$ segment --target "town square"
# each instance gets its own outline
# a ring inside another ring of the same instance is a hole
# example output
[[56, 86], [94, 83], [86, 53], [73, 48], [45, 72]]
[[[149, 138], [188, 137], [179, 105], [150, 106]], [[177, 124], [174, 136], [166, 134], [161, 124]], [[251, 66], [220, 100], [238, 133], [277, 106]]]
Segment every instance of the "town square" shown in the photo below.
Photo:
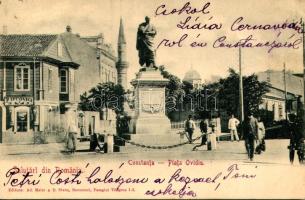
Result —
[[[223, 186], [228, 178], [248, 182], [240, 187], [238, 182], [231, 183], [237, 188], [248, 187], [247, 183], [253, 181], [260, 191], [251, 193], [250, 197], [258, 198], [301, 197], [305, 194], [299, 191], [305, 186], [300, 179], [305, 174], [295, 175], [304, 169], [305, 149], [305, 105], [304, 101], [305, 91], [305, 35], [303, 2], [295, 1], [283, 5], [272, 0], [266, 1], [266, 5], [253, 2], [243, 3], [239, 0], [233, 0], [230, 8], [236, 8], [236, 13], [229, 9], [227, 3], [212, 1], [172, 1], [108, 0], [54, 0], [0, 0], [0, 54], [0, 157], [6, 170], [4, 186], [21, 187], [25, 185], [39, 185], [42, 174], [52, 173], [48, 184], [59, 186], [63, 184], [82, 184], [85, 172], [92, 168], [92, 173], [86, 176], [87, 184], [120, 184], [116, 188], [108, 189], [108, 194], [119, 192], [121, 185], [133, 183], [137, 186], [121, 191], [129, 194], [125, 198], [135, 197], [150, 198], [203, 198], [197, 183], [213, 184], [214, 195], [209, 192], [209, 198], [226, 198], [228, 189]], [[261, 183], [255, 182], [257, 176], [261, 182], [264, 175], [268, 189], [273, 183], [272, 168], [276, 177], [286, 170], [290, 171], [278, 180], [283, 182], [295, 179], [294, 183], [300, 190], [294, 194], [289, 190], [282, 191], [283, 183], [276, 189], [277, 193], [267, 195]], [[157, 177], [175, 169], [168, 181], [167, 187], [160, 189], [145, 189], [144, 196], [131, 196], [153, 176], [143, 178], [123, 178], [131, 175], [144, 176], [151, 168], [155, 177], [154, 184], [163, 184], [167, 178]], [[98, 177], [104, 167], [93, 167], [93, 163], [113, 168], [107, 172], [104, 179]], [[210, 170], [206, 178], [198, 178], [194, 175], [206, 167]], [[133, 170], [115, 179], [108, 178], [126, 168]], [[93, 189], [73, 188], [76, 193], [92, 193]], [[232, 198], [246, 198], [245, 193], [232, 194]], [[23, 182], [16, 178], [19, 173], [24, 173]], [[37, 179], [31, 180], [39, 171], [43, 172]], [[63, 187], [61, 195], [70, 189]], [[37, 192], [47, 190], [37, 187]], [[262, 12], [263, 16], [257, 16], [256, 12]], [[184, 187], [175, 187], [182, 182]], [[71, 177], [61, 177], [70, 173]]]

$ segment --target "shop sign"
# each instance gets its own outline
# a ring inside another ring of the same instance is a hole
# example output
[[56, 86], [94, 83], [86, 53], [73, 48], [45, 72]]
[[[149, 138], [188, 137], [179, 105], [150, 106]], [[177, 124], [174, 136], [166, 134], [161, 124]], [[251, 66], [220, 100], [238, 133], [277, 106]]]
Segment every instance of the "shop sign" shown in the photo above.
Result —
[[33, 105], [33, 97], [25, 97], [21, 96], [23, 97], [17, 96], [12, 96], [8, 97], [5, 97], [4, 101], [5, 105]]

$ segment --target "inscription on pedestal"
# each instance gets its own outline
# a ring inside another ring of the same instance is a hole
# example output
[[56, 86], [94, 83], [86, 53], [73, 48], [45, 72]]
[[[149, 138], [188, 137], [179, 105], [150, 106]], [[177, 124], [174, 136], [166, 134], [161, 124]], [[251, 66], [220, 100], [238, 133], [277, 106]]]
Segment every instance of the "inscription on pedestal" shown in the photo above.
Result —
[[170, 122], [165, 113], [165, 87], [169, 81], [169, 80], [163, 78], [159, 71], [148, 71], [144, 72], [140, 72], [136, 79], [132, 83], [135, 88], [135, 94], [136, 124], [136, 134], [160, 134], [167, 133], [170, 128]]
[[164, 108], [163, 110], [164, 104], [164, 98], [162, 92], [163, 91], [159, 91], [149, 90], [147, 91], [142, 91], [140, 92], [141, 100], [140, 98], [141, 105], [142, 105], [140, 110], [144, 113], [155, 114], [160, 113], [164, 113]]

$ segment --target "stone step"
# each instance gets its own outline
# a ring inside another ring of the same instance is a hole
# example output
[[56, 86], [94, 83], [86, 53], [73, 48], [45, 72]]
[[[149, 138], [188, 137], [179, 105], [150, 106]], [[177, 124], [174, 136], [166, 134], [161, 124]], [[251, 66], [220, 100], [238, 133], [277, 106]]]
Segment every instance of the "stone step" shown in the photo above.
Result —
[[[188, 141], [187, 136], [184, 134], [179, 134], [181, 131], [180, 132], [176, 130], [173, 130], [165, 134], [137, 134], [131, 135], [131, 141], [138, 142], [144, 142], [147, 144], [155, 144], [153, 145], [163, 144], [170, 145], [184, 142]], [[199, 131], [195, 131], [192, 138], [194, 139], [199, 136], [201, 136], [201, 134]]]
[[[77, 145], [77, 149], [81, 151], [89, 150], [87, 151], [89, 151], [90, 146], [90, 142], [88, 141], [84, 141], [86, 142], [78, 142]], [[120, 152], [120, 146], [116, 144], [114, 144], [113, 149], [114, 152]], [[102, 145], [105, 143], [99, 143]]]
[[185, 142], [187, 141], [187, 139], [186, 137], [182, 137], [181, 139], [180, 135], [168, 134], [170, 135], [132, 135], [130, 141], [141, 144], [146, 145], [153, 145], [157, 146], [164, 145], [173, 145]]

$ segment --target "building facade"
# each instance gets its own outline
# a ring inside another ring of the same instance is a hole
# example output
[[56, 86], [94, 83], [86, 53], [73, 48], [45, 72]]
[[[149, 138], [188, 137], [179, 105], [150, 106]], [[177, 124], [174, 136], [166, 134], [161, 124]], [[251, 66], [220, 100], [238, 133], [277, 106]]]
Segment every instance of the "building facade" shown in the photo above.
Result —
[[277, 71], [271, 70], [266, 70], [268, 71], [261, 72], [257, 74], [259, 81], [265, 81], [270, 84], [269, 88], [269, 92], [263, 95], [263, 101], [259, 108], [274, 112], [273, 113], [273, 118], [275, 121], [284, 120], [288, 114], [292, 113], [296, 114], [298, 111], [298, 101], [302, 101], [303, 97], [303, 78], [296, 76], [290, 72]]
[[[88, 113], [82, 114], [77, 110], [80, 99], [80, 95], [94, 87], [99, 83], [114, 82], [116, 85], [118, 82], [126, 88], [126, 72], [128, 64], [126, 61], [126, 42], [124, 36], [122, 20], [120, 26], [118, 46], [119, 60], [114, 56], [114, 52], [110, 44], [105, 43], [104, 38], [102, 34], [95, 36], [82, 37], [78, 34], [74, 34], [70, 26], [66, 26], [66, 31], [60, 34], [48, 34], [36, 35], [24, 34], [20, 35], [14, 34], [0, 34], [0, 126], [2, 131], [0, 137], [0, 142], [9, 143], [33, 141], [34, 133], [57, 129], [63, 129], [67, 130], [71, 123], [75, 123], [79, 129], [88, 129], [90, 123], [91, 127], [101, 127], [93, 124], [106, 124], [110, 122], [115, 124], [115, 116], [111, 109], [98, 114], [94, 113]], [[108, 120], [108, 122], [102, 122], [99, 120]], [[88, 133], [88, 130], [82, 133]]]
[[[82, 57], [83, 53], [76, 56], [81, 56], [80, 62], [83, 62], [83, 65], [89, 66], [83, 69], [84, 71], [80, 70], [80, 74], [88, 73], [93, 75], [96, 80], [91, 81], [97, 83], [104, 83], [109, 82], [118, 83], [118, 76], [116, 66], [117, 59], [114, 55], [114, 50], [110, 44], [105, 43], [103, 33], [96, 36], [92, 36], [80, 37], [82, 41], [90, 45], [85, 45], [83, 50], [90, 54], [89, 58]], [[88, 84], [93, 87], [94, 85], [92, 82]], [[87, 68], [91, 67], [89, 72]], [[84, 89], [83, 91], [89, 91]], [[98, 76], [95, 75], [98, 74]]]
[[1, 44], [0, 79], [0, 86], [1, 90], [0, 101], [0, 114], [2, 134], [1, 137], [1, 142], [26, 142], [33, 139], [35, 131], [43, 131], [51, 127], [60, 126], [60, 115], [68, 112], [71, 108], [76, 107], [77, 100], [75, 94], [75, 72], [79, 66], [69, 55], [68, 49], [65, 43], [65, 38], [63, 34], [57, 35], [0, 35]]

